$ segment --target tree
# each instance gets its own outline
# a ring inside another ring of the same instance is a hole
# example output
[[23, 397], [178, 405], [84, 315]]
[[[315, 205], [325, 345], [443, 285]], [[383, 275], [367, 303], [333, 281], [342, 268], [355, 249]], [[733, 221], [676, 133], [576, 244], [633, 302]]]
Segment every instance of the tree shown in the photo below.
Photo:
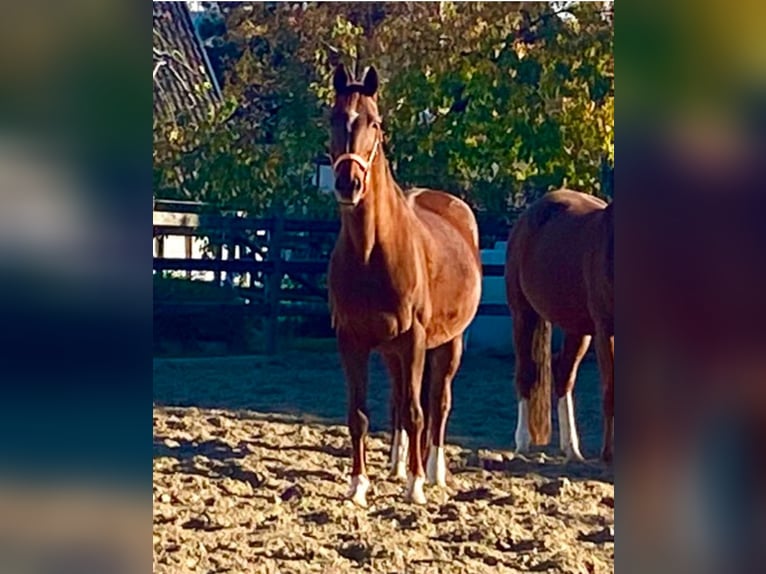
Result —
[[224, 42], [242, 57], [226, 65], [223, 90], [229, 104], [225, 112], [192, 130], [169, 127], [154, 161], [161, 178], [172, 164], [198, 176], [188, 192], [195, 197], [222, 202], [239, 202], [257, 212], [277, 209], [300, 213], [331, 214], [333, 206], [310, 185], [314, 158], [325, 150], [328, 130], [326, 112], [332, 98], [331, 77], [335, 65], [342, 61], [360, 74], [364, 66], [375, 63], [383, 80], [380, 105], [384, 118], [387, 154], [401, 184], [436, 187], [460, 195], [490, 216], [504, 216], [549, 189], [565, 185], [601, 195], [604, 169], [613, 164], [613, 30], [608, 7], [600, 3], [531, 3], [374, 2], [366, 3], [241, 3], [224, 11], [227, 24]]

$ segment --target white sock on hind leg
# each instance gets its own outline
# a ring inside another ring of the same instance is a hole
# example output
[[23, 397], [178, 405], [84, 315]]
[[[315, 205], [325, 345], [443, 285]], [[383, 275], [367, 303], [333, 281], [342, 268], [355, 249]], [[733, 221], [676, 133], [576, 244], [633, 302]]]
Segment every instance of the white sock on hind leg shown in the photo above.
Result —
[[407, 433], [400, 429], [395, 431], [392, 445], [390, 474], [392, 478], [403, 479], [407, 478], [407, 462], [409, 441]]
[[429, 454], [426, 467], [426, 475], [428, 483], [441, 487], [446, 487], [446, 461], [444, 451], [444, 447], [438, 447], [430, 444], [429, 449]]
[[577, 432], [574, 413], [574, 408], [572, 392], [570, 391], [558, 399], [557, 411], [559, 422], [560, 448], [568, 460], [583, 460], [579, 445], [579, 438]]
[[531, 438], [528, 427], [529, 421], [529, 405], [527, 399], [519, 399], [518, 406], [518, 412], [517, 425], [515, 434], [516, 452], [519, 453], [526, 453], [529, 451], [531, 443]]
[[425, 481], [425, 477], [421, 476], [415, 476], [410, 473], [408, 476], [408, 482], [405, 497], [407, 501], [421, 505], [426, 504], [426, 500], [423, 489]]
[[390, 454], [390, 470], [393, 472], [396, 466], [398, 460], [400, 436], [400, 430], [394, 430], [392, 437], [392, 442]]
[[347, 498], [351, 500], [355, 504], [363, 508], [367, 508], [366, 494], [370, 484], [369, 479], [364, 475], [354, 475], [351, 479], [351, 483], [349, 491], [347, 493]]

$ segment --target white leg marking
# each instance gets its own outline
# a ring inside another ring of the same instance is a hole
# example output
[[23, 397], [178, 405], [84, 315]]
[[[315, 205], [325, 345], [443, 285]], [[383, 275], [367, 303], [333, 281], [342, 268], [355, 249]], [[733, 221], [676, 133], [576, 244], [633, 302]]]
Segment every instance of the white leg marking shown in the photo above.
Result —
[[406, 500], [415, 504], [423, 505], [426, 504], [426, 500], [423, 489], [425, 482], [425, 477], [421, 476], [415, 476], [408, 472], [408, 481], [405, 496]]
[[408, 434], [404, 431], [400, 429], [394, 433], [391, 455], [391, 460], [390, 477], [396, 479], [406, 479], [407, 474], [406, 465], [408, 454]]
[[398, 452], [401, 432], [398, 430], [394, 430], [392, 438], [392, 444], [390, 454], [390, 467], [392, 474], [398, 460]]
[[366, 493], [370, 485], [369, 479], [364, 475], [354, 475], [351, 479], [351, 485], [346, 497], [359, 507], [367, 508]]
[[565, 455], [567, 460], [571, 461], [575, 460], [579, 461], [583, 460], [579, 445], [579, 439], [576, 427], [572, 392], [570, 391], [558, 399], [557, 412], [558, 410], [560, 442], [560, 448]]
[[407, 462], [409, 454], [409, 437], [406, 431], [400, 429], [400, 437], [397, 463], [396, 470], [396, 477], [404, 480], [407, 476]]
[[434, 484], [442, 488], [446, 487], [446, 463], [444, 451], [444, 447], [437, 447], [433, 445], [429, 445], [429, 454], [427, 462], [426, 476], [429, 484]]
[[531, 443], [531, 438], [528, 427], [529, 413], [528, 399], [519, 399], [518, 406], [518, 415], [517, 426], [515, 434], [516, 450], [517, 453], [528, 453]]

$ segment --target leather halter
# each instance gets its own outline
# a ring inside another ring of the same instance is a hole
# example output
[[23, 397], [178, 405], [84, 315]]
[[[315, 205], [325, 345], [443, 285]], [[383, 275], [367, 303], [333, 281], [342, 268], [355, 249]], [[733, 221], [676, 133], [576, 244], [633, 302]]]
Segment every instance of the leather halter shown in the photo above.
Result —
[[376, 137], [373, 147], [367, 160], [366, 160], [359, 154], [347, 152], [337, 157], [333, 163], [333, 172], [337, 174], [339, 165], [344, 161], [349, 161], [356, 162], [362, 169], [364, 176], [363, 175], [362, 189], [359, 196], [359, 200], [364, 196], [369, 178], [370, 168], [374, 160], [380, 141], [379, 137]]

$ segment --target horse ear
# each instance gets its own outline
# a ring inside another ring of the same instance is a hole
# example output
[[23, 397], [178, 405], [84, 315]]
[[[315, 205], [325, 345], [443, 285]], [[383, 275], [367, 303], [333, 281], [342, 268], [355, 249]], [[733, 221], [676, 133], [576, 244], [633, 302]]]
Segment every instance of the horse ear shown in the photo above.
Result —
[[333, 81], [333, 86], [337, 94], [345, 92], [349, 82], [349, 76], [346, 69], [344, 64], [342, 63], [336, 67], [334, 74]]
[[363, 94], [369, 97], [376, 97], [379, 86], [379, 79], [377, 71], [374, 66], [370, 66], [367, 70], [362, 81], [363, 85]]

